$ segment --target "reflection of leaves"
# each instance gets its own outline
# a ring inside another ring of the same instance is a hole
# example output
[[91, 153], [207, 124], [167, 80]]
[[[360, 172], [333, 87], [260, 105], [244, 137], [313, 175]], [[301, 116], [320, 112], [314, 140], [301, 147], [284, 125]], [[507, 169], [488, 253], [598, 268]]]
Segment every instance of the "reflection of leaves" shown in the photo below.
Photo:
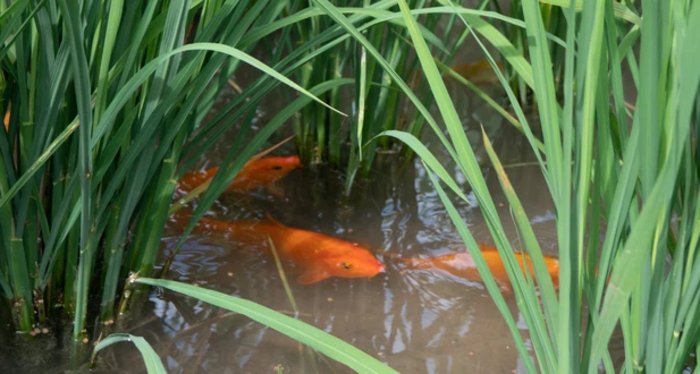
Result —
[[219, 335], [223, 335], [229, 332], [233, 329], [239, 327], [241, 322], [240, 314], [236, 313], [226, 313], [220, 317], [216, 317], [217, 322], [216, 320], [213, 324], [213, 332]]

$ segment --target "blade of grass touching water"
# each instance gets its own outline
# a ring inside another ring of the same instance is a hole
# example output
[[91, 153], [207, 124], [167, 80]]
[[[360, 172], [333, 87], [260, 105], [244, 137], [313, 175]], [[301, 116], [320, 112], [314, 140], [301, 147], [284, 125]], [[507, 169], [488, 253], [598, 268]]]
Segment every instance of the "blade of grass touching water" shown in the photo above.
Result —
[[124, 333], [116, 333], [110, 335], [101, 341], [96, 345], [94, 350], [95, 354], [105, 348], [120, 342], [133, 342], [141, 354], [148, 373], [151, 374], [167, 374], [167, 372], [161, 361], [160, 357], [146, 340], [142, 337]]
[[476, 266], [488, 291], [497, 307], [504, 317], [507, 326], [513, 337], [517, 350], [521, 356], [528, 372], [534, 373], [535, 369], [530, 359], [519, 331], [515, 322], [495, 280], [478, 248], [479, 248], [477, 243], [448, 196], [445, 193], [440, 184], [440, 180], [433, 176], [432, 171], [424, 164], [431, 180], [439, 196], [462, 239], [465, 243], [467, 249], [472, 256]]
[[349, 344], [312, 326], [248, 300], [174, 281], [143, 278], [138, 278], [134, 280], [137, 283], [165, 288], [228, 310], [242, 314], [254, 320], [313, 348], [335, 360], [348, 366], [359, 373], [399, 373], [386, 365]]
[[390, 136], [402, 141], [412, 149], [428, 166], [432, 170], [436, 172], [450, 189], [454, 192], [464, 201], [469, 203], [469, 199], [465, 196], [455, 181], [449, 175], [447, 171], [437, 158], [413, 135], [402, 131], [394, 130], [391, 130], [380, 133], [377, 137], [386, 136]]
[[554, 326], [556, 326], [558, 321], [557, 296], [537, 239], [531, 225], [520, 201], [504, 170], [503, 166], [495, 153], [494, 149], [483, 128], [482, 129], [482, 136], [484, 144], [490, 159], [496, 170], [502, 187], [505, 193], [519, 229], [519, 231], [524, 240], [527, 251], [531, 253], [531, 257], [534, 265], [537, 282], [543, 295], [543, 299], [547, 312], [550, 316], [549, 321], [550, 333], [555, 336]]
[[358, 150], [359, 160], [362, 161], [362, 140], [363, 126], [365, 114], [365, 103], [367, 91], [367, 66], [366, 49], [360, 45], [361, 52], [360, 55], [360, 77], [358, 109], [357, 122], [357, 128]]
[[294, 297], [290, 287], [289, 286], [283, 267], [276, 249], [272, 240], [268, 235], [268, 242], [272, 251], [275, 263], [277, 268], [286, 293], [288, 299], [295, 313], [298, 313], [298, 308]]
[[88, 291], [92, 267], [92, 255], [97, 250], [89, 245], [91, 241], [90, 233], [93, 226], [92, 217], [92, 184], [91, 175], [93, 171], [90, 141], [92, 137], [93, 124], [92, 119], [90, 81], [88, 69], [88, 64], [83, 47], [83, 32], [81, 24], [79, 7], [76, 0], [63, 0], [58, 2], [65, 17], [65, 23], [71, 49], [71, 59], [73, 63], [73, 76], [75, 83], [79, 116], [81, 125], [79, 129], [79, 177], [81, 181], [80, 188], [82, 199], [82, 203], [80, 223], [81, 232], [80, 239], [80, 258], [78, 276], [75, 325], [73, 335], [76, 340], [82, 337], [86, 314]]
[[[539, 303], [531, 287], [524, 287], [525, 281], [510, 247], [509, 243], [503, 232], [494, 204], [490, 197], [489, 193], [472, 149], [467, 139], [454, 107], [428, 48], [418, 31], [405, 1], [400, 0], [399, 4], [405, 19], [423, 69], [453, 142], [458, 156], [456, 160], [471, 185], [480, 204], [490, 230], [496, 242], [499, 253], [505, 264], [509, 279], [518, 279], [513, 283], [517, 297], [524, 297], [527, 301], [521, 310], [528, 326], [531, 330], [536, 329], [541, 332], [545, 329], [545, 323], [539, 307]], [[554, 350], [550, 340], [544, 338], [535, 340], [534, 348], [540, 365], [552, 366], [554, 359]], [[513, 334], [519, 352], [525, 362], [529, 362], [523, 346], [522, 338], [517, 334]], [[484, 260], [479, 250], [475, 249], [471, 253], [477, 264]], [[491, 273], [487, 267], [478, 269], [482, 277]], [[505, 318], [510, 323], [512, 318], [509, 313], [502, 310]], [[451, 215], [456, 225], [459, 220], [458, 215]], [[473, 238], [470, 238], [467, 247], [474, 246]], [[496, 299], [501, 296], [491, 292], [492, 297]]]

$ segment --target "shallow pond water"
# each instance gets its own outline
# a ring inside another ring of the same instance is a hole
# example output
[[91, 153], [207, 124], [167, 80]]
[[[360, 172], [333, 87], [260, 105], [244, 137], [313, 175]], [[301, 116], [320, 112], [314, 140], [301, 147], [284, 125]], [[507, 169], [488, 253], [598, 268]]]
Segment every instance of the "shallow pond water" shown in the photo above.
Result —
[[[266, 212], [285, 225], [368, 245], [373, 253], [387, 264], [387, 271], [369, 279], [329, 279], [310, 285], [298, 285], [293, 269], [286, 269], [299, 318], [348, 342], [383, 361], [401, 373], [522, 373], [523, 368], [501, 315], [480, 283], [467, 281], [425, 270], [411, 270], [381, 253], [385, 251], [407, 257], [433, 256], [464, 250], [463, 244], [419, 160], [406, 160], [393, 153], [379, 154], [370, 179], [359, 181], [348, 199], [343, 194], [343, 176], [322, 164], [295, 170], [277, 184], [278, 196], [263, 189], [249, 196], [225, 195], [211, 208], [211, 216], [223, 221], [264, 216]], [[295, 341], [248, 319], [167, 291], [155, 291], [145, 303], [131, 313], [122, 329], [134, 335], [144, 336], [156, 349], [170, 373], [348, 373], [352, 370], [300, 347]], [[223, 238], [194, 232], [176, 256], [168, 277], [248, 299], [283, 313], [295, 314], [272, 258]], [[480, 123], [485, 127], [504, 165], [512, 165], [506, 171], [525, 208], [545, 254], [556, 255], [556, 240], [551, 201], [538, 167], [524, 164], [535, 160], [524, 137], [472, 95], [461, 92], [455, 97], [468, 134], [477, 154], [482, 156]], [[97, 373], [145, 372], [136, 349], [124, 344], [107, 349]], [[68, 351], [56, 336], [44, 336], [44, 341], [54, 353], [32, 366], [32, 372], [63, 372], [68, 363]], [[491, 237], [473, 195], [469, 194], [470, 204], [454, 200], [477, 241], [492, 244]], [[498, 181], [484, 160], [484, 174], [514, 248], [519, 248], [517, 235]], [[457, 171], [447, 154], [439, 147], [429, 128], [424, 139], [450, 172]], [[180, 228], [170, 223], [164, 234], [163, 259], [168, 255], [179, 238]], [[201, 165], [215, 165], [226, 150], [226, 137]], [[526, 340], [527, 334], [511, 296], [506, 298]], [[276, 111], [272, 105], [260, 110], [260, 123]], [[455, 177], [465, 193], [471, 192], [463, 176]], [[9, 368], [18, 356], [5, 354]], [[14, 344], [15, 353], [22, 350], [21, 345]], [[289, 153], [291, 146], [276, 153]]]
[[[277, 185], [282, 196], [275, 196], [263, 190], [249, 196], [231, 195], [222, 197], [211, 210], [211, 216], [223, 221], [263, 216], [266, 212], [287, 226], [319, 232], [352, 242], [365, 243], [387, 266], [387, 271], [369, 279], [329, 279], [310, 285], [298, 285], [293, 269], [286, 270], [300, 319], [337, 336], [385, 362], [401, 373], [458, 373], [471, 372], [504, 373], [521, 372], [522, 366], [505, 323], [482, 285], [425, 270], [411, 270], [381, 253], [387, 251], [407, 257], [440, 255], [463, 250], [463, 244], [419, 160], [406, 161], [395, 154], [380, 154], [370, 180], [358, 182], [349, 200], [344, 198], [342, 176], [325, 166], [306, 167], [292, 172]], [[348, 373], [350, 369], [302, 349], [296, 342], [243, 316], [231, 314], [198, 301], [164, 291], [153, 295], [131, 333], [144, 336], [154, 343], [169, 371], [175, 373]], [[293, 309], [273, 260], [267, 255], [241, 246], [227, 239], [194, 232], [176, 256], [169, 277], [251, 300], [278, 311], [293, 315]], [[530, 218], [545, 254], [556, 254], [556, 243], [551, 203], [538, 167], [521, 165], [508, 168], [508, 174]], [[479, 115], [473, 102], [461, 109], [470, 111], [466, 126], [478, 149], [479, 130], [476, 120], [485, 124], [504, 164], [534, 161], [523, 137], [508, 125], [490, 116], [491, 124], [474, 117]], [[473, 196], [470, 204], [459, 202], [457, 206], [477, 241], [492, 244], [490, 235]], [[505, 226], [515, 248], [519, 248], [509, 211], [495, 175], [486, 167], [484, 172]], [[179, 236], [179, 227], [171, 224], [165, 231], [164, 254], [169, 255]], [[528, 336], [511, 296], [507, 299], [524, 335]], [[120, 348], [116, 356], [135, 354], [132, 348]], [[132, 359], [127, 366], [116, 365], [120, 369], [136, 370]], [[463, 178], [457, 177], [466, 192], [470, 191]], [[448, 171], [455, 167], [445, 158]]]

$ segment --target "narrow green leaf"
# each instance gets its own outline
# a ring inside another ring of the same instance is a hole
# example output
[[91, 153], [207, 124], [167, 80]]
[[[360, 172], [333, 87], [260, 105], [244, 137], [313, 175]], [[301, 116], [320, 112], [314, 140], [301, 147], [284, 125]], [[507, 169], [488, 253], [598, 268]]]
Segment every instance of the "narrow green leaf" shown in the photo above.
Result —
[[348, 366], [359, 373], [399, 373], [386, 365], [349, 344], [317, 328], [300, 321], [248, 300], [218, 292], [174, 281], [143, 278], [137, 278], [136, 283], [166, 288], [173, 291], [198, 299], [205, 302], [246, 316], [258, 322], [290, 337], [315, 349], [333, 359]]
[[402, 141], [402, 142], [410, 147], [428, 166], [432, 170], [437, 173], [442, 181], [464, 201], [469, 202], [467, 198], [463, 193], [460, 188], [441, 163], [427, 148], [420, 140], [411, 134], [406, 132], [395, 130], [389, 130], [378, 134], [375, 138], [386, 136], [390, 136]]
[[[635, 25], [641, 25], [642, 21], [640, 17], [636, 13], [632, 12], [629, 8], [620, 2], [616, 1], [612, 2], [615, 13], [616, 16], [630, 22]], [[555, 5], [564, 8], [568, 8], [573, 1], [567, 0], [539, 0], [540, 3], [547, 4]], [[575, 0], [574, 5], [575, 9], [579, 11], [583, 9], [583, 0]]]
[[168, 374], [162, 363], [160, 358], [156, 352], [146, 340], [142, 337], [124, 333], [114, 333], [99, 342], [95, 347], [95, 352], [98, 352], [107, 347], [120, 342], [133, 342], [141, 354], [148, 373], [151, 374]]

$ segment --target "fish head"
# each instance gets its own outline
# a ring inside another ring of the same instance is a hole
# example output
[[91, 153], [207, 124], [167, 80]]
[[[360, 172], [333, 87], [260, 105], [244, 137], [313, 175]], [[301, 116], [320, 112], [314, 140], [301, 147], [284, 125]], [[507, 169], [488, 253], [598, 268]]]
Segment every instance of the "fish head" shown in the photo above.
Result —
[[365, 248], [358, 247], [348, 242], [347, 245], [351, 247], [336, 256], [328, 257], [322, 260], [322, 265], [326, 272], [333, 276], [345, 278], [370, 278], [380, 273], [385, 271], [385, 265]]
[[257, 160], [252, 163], [251, 167], [257, 173], [263, 174], [274, 180], [278, 179], [283, 177], [293, 170], [302, 166], [298, 156], [274, 156]]

